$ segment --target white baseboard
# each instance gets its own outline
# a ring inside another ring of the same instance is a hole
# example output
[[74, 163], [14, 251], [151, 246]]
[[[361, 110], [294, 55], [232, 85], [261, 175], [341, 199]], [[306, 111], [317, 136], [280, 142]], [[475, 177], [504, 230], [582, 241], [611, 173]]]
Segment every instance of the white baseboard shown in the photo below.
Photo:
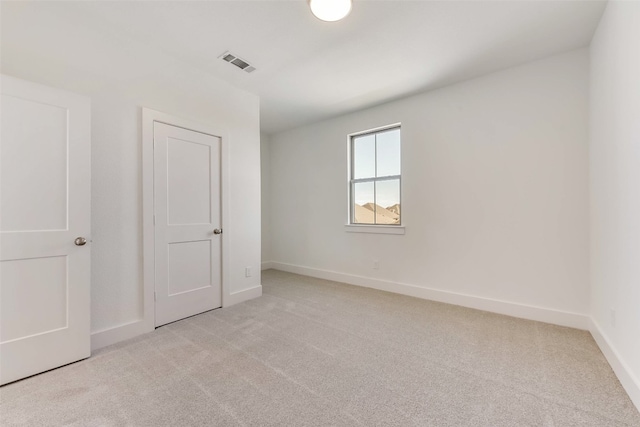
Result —
[[[153, 324], [140, 319], [121, 325], [94, 332], [91, 335], [91, 350], [94, 351], [99, 349], [152, 331], [155, 329]], [[224, 301], [224, 306], [226, 307], [251, 299], [262, 296], [262, 285], [257, 286], [230, 294]]]
[[589, 329], [590, 324], [588, 315], [561, 311], [547, 308], [526, 305], [476, 296], [439, 290], [359, 276], [278, 262], [270, 262], [271, 268], [298, 274], [386, 291], [429, 300], [452, 304], [525, 319], [543, 322], [585, 330]]
[[591, 317], [590, 322], [590, 331], [594, 339], [615, 373], [623, 387], [636, 407], [640, 412], [640, 380], [634, 376], [632, 372], [628, 366], [620, 356], [618, 352], [603, 332], [599, 325]]
[[232, 293], [225, 299], [223, 307], [228, 307], [242, 302], [262, 296], [262, 287], [263, 286], [259, 285], [245, 290], [243, 290]]
[[153, 328], [149, 329], [143, 320], [137, 320], [129, 323], [91, 333], [91, 350], [93, 351], [143, 334], [152, 331]]
[[261, 270], [265, 270], [273, 268], [273, 262], [269, 261], [266, 261], [261, 263]]

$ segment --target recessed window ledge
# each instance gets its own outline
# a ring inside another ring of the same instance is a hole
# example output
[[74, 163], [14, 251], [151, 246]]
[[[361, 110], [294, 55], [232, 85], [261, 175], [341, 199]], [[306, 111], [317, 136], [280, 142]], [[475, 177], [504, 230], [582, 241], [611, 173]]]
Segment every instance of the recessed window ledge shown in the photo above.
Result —
[[386, 234], [405, 235], [405, 226], [394, 226], [372, 225], [365, 225], [345, 224], [345, 231], [349, 232], [364, 233], [382, 234]]

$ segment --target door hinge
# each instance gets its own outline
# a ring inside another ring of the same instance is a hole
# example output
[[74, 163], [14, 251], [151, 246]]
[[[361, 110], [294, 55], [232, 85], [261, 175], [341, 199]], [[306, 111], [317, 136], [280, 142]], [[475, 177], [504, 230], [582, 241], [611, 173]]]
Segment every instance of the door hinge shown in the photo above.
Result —
[[153, 218], [153, 223], [155, 226], [156, 222], [156, 216], [154, 213]]
[[157, 301], [157, 292], [154, 291], [154, 301]]

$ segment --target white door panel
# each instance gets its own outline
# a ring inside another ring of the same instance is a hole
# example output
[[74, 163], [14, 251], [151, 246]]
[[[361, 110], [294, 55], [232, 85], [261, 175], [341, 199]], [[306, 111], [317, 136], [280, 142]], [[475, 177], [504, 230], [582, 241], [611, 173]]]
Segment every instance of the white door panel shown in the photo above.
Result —
[[155, 260], [156, 326], [158, 326], [221, 306], [221, 238], [212, 231], [220, 226], [220, 159], [221, 141], [219, 137], [156, 122], [154, 126], [154, 194], [155, 229]]
[[0, 158], [0, 383], [4, 384], [90, 356], [89, 311], [90, 245], [75, 246], [75, 237], [90, 238], [90, 103], [85, 97], [2, 75]]
[[[2, 221], [2, 231], [57, 230], [67, 229], [67, 110], [58, 106], [49, 105], [4, 94], [1, 107], [3, 127], [7, 123], [7, 128], [3, 129], [2, 136], [6, 142], [2, 148], [2, 156], [8, 161], [2, 162], [2, 180], [8, 183], [20, 183], [20, 185], [7, 185], [2, 188], [2, 206], [0, 210]], [[47, 141], [41, 144], [34, 143], [24, 144], [18, 141]], [[38, 123], [32, 127], [30, 123]], [[31, 197], [23, 197], [27, 193]]]
[[[48, 332], [63, 328], [67, 326], [67, 260], [67, 256], [53, 256], [3, 261], [0, 279], [2, 284], [1, 295], [1, 307], [4, 317], [0, 331], [5, 342], [11, 341], [25, 337]], [[36, 311], [23, 309], [33, 305], [34, 301], [42, 305], [47, 305], [48, 310], [40, 310]], [[30, 286], [23, 286], [26, 282]]]
[[[207, 288], [211, 286], [212, 265], [211, 258], [211, 240], [198, 241], [178, 242], [169, 244], [168, 255], [169, 264], [168, 267], [168, 295], [172, 296], [191, 291]], [[186, 276], [190, 280], [183, 280]]]
[[167, 138], [168, 181], [167, 203], [168, 209], [168, 224], [173, 225], [204, 224], [211, 224], [211, 176], [212, 172], [210, 163], [212, 146], [205, 144], [173, 138]]

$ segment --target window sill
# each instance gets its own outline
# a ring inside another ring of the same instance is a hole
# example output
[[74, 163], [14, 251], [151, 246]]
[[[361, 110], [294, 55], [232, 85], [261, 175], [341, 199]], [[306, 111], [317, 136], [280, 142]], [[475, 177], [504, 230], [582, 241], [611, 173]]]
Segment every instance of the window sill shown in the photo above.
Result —
[[405, 235], [405, 226], [394, 226], [372, 225], [361, 225], [345, 224], [345, 231], [349, 232], [364, 233], [380, 234], [384, 234]]

